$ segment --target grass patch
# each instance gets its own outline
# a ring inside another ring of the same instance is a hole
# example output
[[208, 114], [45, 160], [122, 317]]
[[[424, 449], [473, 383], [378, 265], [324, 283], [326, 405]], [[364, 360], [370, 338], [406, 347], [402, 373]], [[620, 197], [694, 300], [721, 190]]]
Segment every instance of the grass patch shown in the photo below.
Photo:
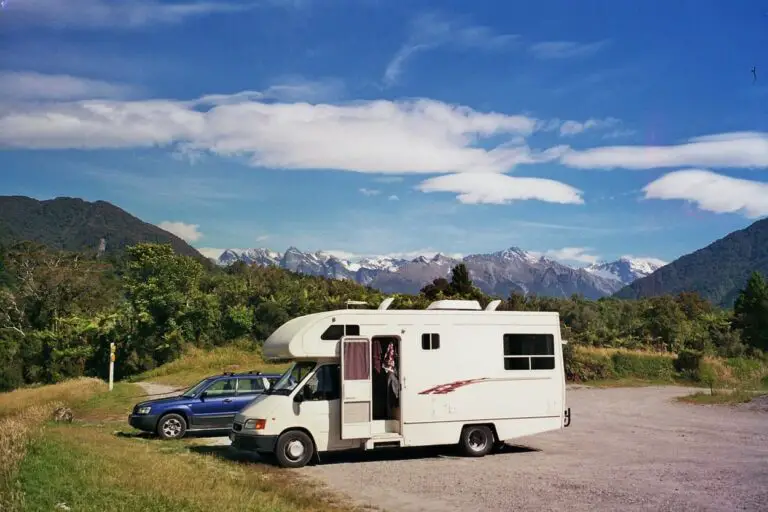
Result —
[[750, 402], [750, 401], [765, 393], [760, 392], [743, 390], [731, 390], [727, 391], [719, 390], [712, 394], [704, 392], [699, 392], [678, 398], [678, 400], [683, 402], [704, 405], [730, 405]]
[[78, 378], [51, 385], [45, 385], [23, 388], [5, 393], [0, 393], [0, 417], [16, 414], [30, 407], [39, 406], [52, 402], [63, 402], [70, 406], [75, 406], [102, 392], [107, 390], [107, 384], [96, 378]]
[[52, 510], [57, 503], [63, 502], [73, 510], [86, 511], [136, 511], [161, 512], [226, 510], [281, 511], [336, 511], [353, 510], [331, 496], [319, 490], [308, 482], [298, 482], [295, 474], [289, 475], [287, 471], [251, 463], [233, 463], [213, 455], [193, 453], [183, 442], [169, 442], [117, 437], [101, 428], [69, 425], [50, 427], [43, 439], [33, 444], [19, 471], [19, 479], [29, 510]]
[[229, 371], [257, 371], [281, 373], [288, 368], [288, 364], [277, 365], [266, 363], [259, 350], [247, 350], [238, 347], [228, 346], [207, 351], [195, 348], [189, 349], [181, 358], [139, 375], [132, 378], [131, 381], [150, 381], [163, 384], [182, 386], [191, 385], [205, 377]]
[[61, 403], [53, 402], [45, 405], [34, 405], [24, 410], [0, 419], [0, 509], [5, 511], [28, 510], [25, 506], [23, 493], [17, 484], [17, 475], [18, 469], [27, 452], [28, 444], [41, 434], [43, 424], [50, 418], [52, 411]]
[[127, 421], [127, 416], [130, 412], [133, 405], [140, 401], [151, 398], [146, 393], [139, 385], [127, 382], [117, 382], [111, 392], [106, 390], [92, 396], [85, 400], [81, 400], [74, 406], [75, 417], [90, 420], [97, 419], [107, 421]]

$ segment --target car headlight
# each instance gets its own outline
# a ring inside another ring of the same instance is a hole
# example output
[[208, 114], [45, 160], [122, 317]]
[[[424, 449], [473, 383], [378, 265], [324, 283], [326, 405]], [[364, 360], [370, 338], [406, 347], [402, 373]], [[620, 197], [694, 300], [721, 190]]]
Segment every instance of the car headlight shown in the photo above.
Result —
[[140, 407], [137, 411], [137, 413], [142, 415], [149, 414], [151, 410], [151, 408], [150, 406], [146, 406], [144, 407]]
[[244, 424], [243, 428], [250, 430], [262, 430], [265, 428], [266, 420], [264, 419], [248, 419]]

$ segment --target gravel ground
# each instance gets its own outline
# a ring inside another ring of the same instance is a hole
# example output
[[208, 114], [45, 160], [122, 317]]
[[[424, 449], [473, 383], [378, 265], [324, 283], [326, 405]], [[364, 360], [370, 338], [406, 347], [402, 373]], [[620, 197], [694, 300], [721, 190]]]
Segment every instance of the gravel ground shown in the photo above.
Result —
[[679, 403], [672, 398], [692, 391], [676, 387], [600, 389], [583, 388], [568, 390], [568, 403], [573, 413], [572, 425], [565, 430], [518, 439], [502, 453], [476, 459], [456, 457], [452, 449], [406, 450], [325, 456], [321, 465], [302, 468], [299, 472], [318, 479], [361, 503], [396, 512], [477, 510], [492, 511], [632, 511], [706, 511], [768, 510], [768, 416], [757, 407], [704, 406]]

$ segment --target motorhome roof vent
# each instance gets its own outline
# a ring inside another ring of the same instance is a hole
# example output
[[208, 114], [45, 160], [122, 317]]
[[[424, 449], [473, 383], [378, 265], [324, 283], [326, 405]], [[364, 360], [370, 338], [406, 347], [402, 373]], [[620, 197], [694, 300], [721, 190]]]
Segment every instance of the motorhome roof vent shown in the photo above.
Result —
[[478, 301], [474, 300], [439, 300], [431, 303], [426, 309], [431, 310], [482, 310], [482, 309]]
[[394, 297], [390, 297], [383, 300], [380, 304], [377, 309], [380, 310], [387, 310], [394, 300]]
[[354, 309], [353, 306], [361, 306], [363, 307], [368, 305], [369, 304], [365, 301], [351, 300], [347, 300], [345, 303], [347, 309]]
[[502, 301], [497, 299], [492, 301], [486, 306], [485, 311], [495, 311], [501, 303]]

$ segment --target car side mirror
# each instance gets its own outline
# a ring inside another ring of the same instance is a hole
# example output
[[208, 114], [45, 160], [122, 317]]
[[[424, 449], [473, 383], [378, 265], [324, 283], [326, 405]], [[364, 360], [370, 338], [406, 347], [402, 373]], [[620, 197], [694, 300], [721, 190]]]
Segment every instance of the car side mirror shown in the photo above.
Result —
[[204, 398], [208, 397], [208, 392], [206, 391], [204, 391], [199, 395], [201, 399], [206, 399]]

